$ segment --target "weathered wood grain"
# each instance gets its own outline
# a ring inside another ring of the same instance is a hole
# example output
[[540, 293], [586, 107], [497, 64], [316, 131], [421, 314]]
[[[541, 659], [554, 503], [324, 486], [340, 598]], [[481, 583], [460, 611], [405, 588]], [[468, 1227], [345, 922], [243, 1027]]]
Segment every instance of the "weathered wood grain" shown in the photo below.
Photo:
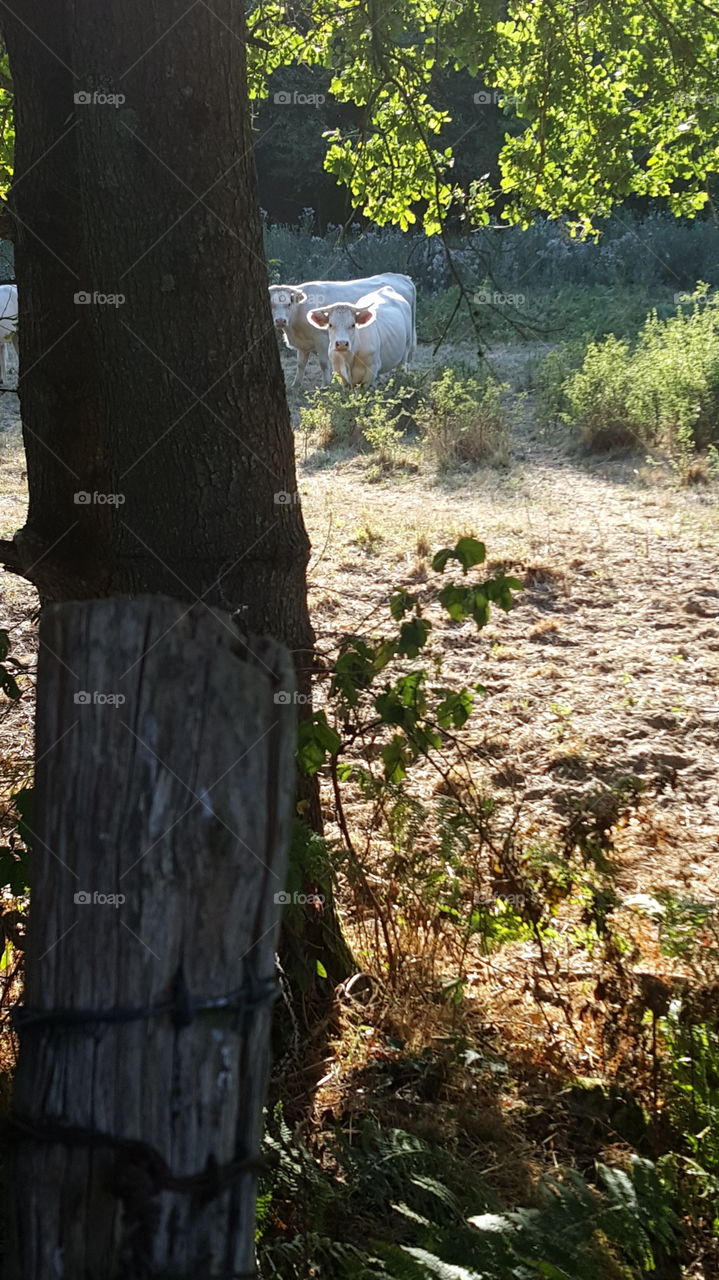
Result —
[[[17, 1123], [12, 1181], [15, 1204], [17, 1280], [142, 1280], [146, 1277], [202, 1280], [253, 1273], [255, 1175], [250, 1168], [214, 1196], [200, 1178], [193, 1194], [173, 1179], [198, 1175], [257, 1154], [268, 1057], [271, 1003], [243, 1012], [204, 1011], [180, 1027], [169, 1013], [124, 1021], [32, 1022], [32, 1010], [133, 1010], [172, 1001], [179, 981], [196, 998], [221, 997], [251, 981], [266, 985], [274, 979], [274, 956], [294, 795], [294, 713], [292, 703], [276, 703], [275, 692], [295, 689], [290, 656], [274, 640], [241, 640], [225, 615], [156, 596], [52, 606], [43, 615], [38, 683], [36, 827], [24, 1025], [13, 1108]], [[98, 1135], [141, 1141], [159, 1153], [106, 1144]], [[119, 905], [78, 899], [80, 895], [123, 895]]]

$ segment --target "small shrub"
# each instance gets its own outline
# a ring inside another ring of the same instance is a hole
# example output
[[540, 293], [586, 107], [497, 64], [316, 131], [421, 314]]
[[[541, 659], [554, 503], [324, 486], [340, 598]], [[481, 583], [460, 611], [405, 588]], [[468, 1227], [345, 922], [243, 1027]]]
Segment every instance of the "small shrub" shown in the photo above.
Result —
[[555, 427], [564, 421], [569, 409], [566, 391], [566, 385], [571, 376], [582, 366], [587, 346], [586, 339], [575, 339], [574, 341], [562, 343], [548, 353], [540, 365], [535, 375], [536, 401], [538, 420], [542, 426]]
[[334, 381], [327, 387], [318, 388], [310, 395], [308, 404], [300, 410], [300, 432], [319, 449], [343, 447], [356, 448], [366, 442], [378, 454], [381, 465], [392, 466], [398, 461], [398, 448], [406, 433], [414, 433], [419, 430], [417, 416], [426, 399], [427, 372], [398, 370], [388, 379], [367, 389], [352, 393], [338, 381]]
[[577, 429], [581, 447], [589, 451], [602, 451], [617, 448], [633, 448], [650, 442], [651, 432], [632, 421], [630, 408], [633, 390], [633, 378], [629, 344], [611, 335], [600, 343], [591, 342], [587, 348], [582, 366], [563, 385], [558, 394], [566, 403], [567, 409], [561, 416]]
[[395, 426], [388, 416], [386, 408], [375, 401], [370, 407], [363, 430], [363, 436], [376, 455], [380, 466], [387, 469], [396, 465], [399, 460], [399, 447], [403, 440], [403, 432]]
[[582, 366], [552, 393], [567, 406], [559, 413], [578, 433], [582, 446], [592, 449], [657, 445], [666, 451], [679, 476], [689, 479], [697, 451], [715, 448], [719, 440], [719, 294], [709, 295], [705, 285], [688, 298], [689, 311], [678, 305], [674, 315], [664, 320], [652, 311], [633, 345], [612, 335], [600, 343], [589, 343]]
[[[655, 1166], [649, 1160], [632, 1157], [628, 1170], [598, 1164], [596, 1186], [569, 1167], [542, 1179], [535, 1190], [532, 1208], [500, 1209], [478, 1162], [402, 1128], [383, 1129], [369, 1119], [348, 1132], [337, 1131], [321, 1153], [312, 1153], [276, 1110], [268, 1120], [265, 1147], [274, 1160], [273, 1174], [263, 1182], [258, 1209], [258, 1252], [261, 1277], [317, 1275], [363, 1280], [427, 1280], [431, 1277], [501, 1280], [534, 1276], [589, 1280], [638, 1279], [645, 1274], [658, 1274], [657, 1260], [673, 1254], [679, 1224]], [[442, 1066], [426, 1055], [413, 1059], [406, 1057], [393, 1064], [395, 1077], [401, 1073], [416, 1086]]]
[[508, 454], [508, 435], [500, 385], [477, 376], [463, 376], [452, 368], [447, 368], [431, 387], [426, 405], [418, 412], [417, 416], [426, 450], [433, 458], [439, 470], [447, 470], [458, 466], [505, 462]]
[[404, 434], [417, 434], [419, 430], [417, 412], [426, 401], [428, 389], [431, 384], [431, 374], [429, 370], [418, 369], [400, 370], [394, 372], [376, 392], [381, 398], [394, 425]]
[[652, 313], [640, 334], [635, 355], [636, 399], [639, 411], [646, 420], [652, 420], [658, 441], [674, 456], [691, 455], [697, 450], [719, 442], [719, 294], [709, 295], [704, 286], [691, 296], [689, 312], [678, 306], [674, 316], [663, 322]]
[[320, 449], [343, 447], [347, 448], [356, 447], [361, 443], [364, 413], [361, 401], [336, 380], [325, 387], [316, 388], [309, 396], [309, 403], [300, 409], [300, 431]]

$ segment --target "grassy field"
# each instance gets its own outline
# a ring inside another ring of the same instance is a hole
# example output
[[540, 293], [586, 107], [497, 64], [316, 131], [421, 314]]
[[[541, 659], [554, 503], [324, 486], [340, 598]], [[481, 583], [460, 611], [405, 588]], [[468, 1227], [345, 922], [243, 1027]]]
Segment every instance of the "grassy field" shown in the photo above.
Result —
[[[303, 1116], [300, 1182], [268, 1191], [264, 1275], [300, 1275], [293, 1243], [300, 1236], [308, 1275], [380, 1275], [348, 1261], [370, 1235], [398, 1242], [414, 1238], [392, 1220], [390, 1186], [381, 1205], [372, 1200], [370, 1172], [355, 1173], [354, 1204], [336, 1201], [336, 1221], [325, 1223], [319, 1206], [329, 1184], [337, 1191], [337, 1134], [401, 1131], [460, 1162], [463, 1172], [442, 1171], [459, 1198], [462, 1180], [481, 1185], [480, 1207], [537, 1203], [536, 1175], [566, 1165], [589, 1173], [596, 1158], [626, 1168], [634, 1149], [657, 1159], [673, 1149], [662, 1116], [670, 1081], [652, 1032], [652, 991], [674, 994], [691, 980], [702, 993], [716, 984], [719, 820], [717, 738], [719, 655], [719, 526], [715, 483], [681, 487], [671, 466], [642, 454], [581, 458], [558, 429], [540, 427], [534, 407], [538, 370], [547, 342], [495, 346], [489, 361], [502, 386], [510, 436], [502, 465], [437, 470], [410, 434], [385, 466], [365, 443], [323, 449], [297, 431], [299, 486], [313, 550], [309, 573], [310, 602], [319, 650], [330, 656], [346, 633], [373, 633], [395, 588], [428, 589], [433, 552], [471, 534], [487, 543], [489, 564], [523, 580], [511, 613], [495, 612], [484, 631], [446, 620], [434, 630], [430, 655], [443, 658], [442, 680], [451, 687], [478, 682], [485, 690], [464, 732], [472, 789], [483, 799], [500, 842], [510, 830], [517, 859], [562, 862], [594, 840], [612, 863], [613, 900], [606, 907], [624, 950], [610, 955], [586, 896], [564, 896], [542, 936], [511, 915], [504, 936], [476, 933], [458, 960], [458, 942], [418, 883], [414, 905], [407, 898], [412, 847], [440, 868], [443, 856], [432, 828], [393, 849], [366, 794], [349, 782], [343, 802], [353, 842], [365, 861], [362, 883], [338, 868], [339, 914], [372, 993], [362, 1001], [340, 995], [333, 1023], [281, 1083], [287, 1111]], [[10, 796], [30, 774], [36, 597], [26, 583], [5, 575], [0, 626], [9, 631], [24, 698], [3, 706], [0, 721], [6, 825]], [[0, 404], [0, 528], [6, 537], [22, 524], [25, 490], [17, 401], [7, 393]], [[719, 1274], [709, 1208], [684, 1246], [684, 1275], [702, 1280]], [[605, 1108], [586, 1121], [582, 1091], [599, 1082], [644, 1115], [641, 1141]], [[709, 907], [700, 931], [680, 919], [672, 947], [646, 904], [661, 898]], [[470, 344], [419, 348], [419, 369], [478, 361]], [[392, 981], [367, 886], [380, 901], [403, 952]], [[293, 423], [311, 400], [316, 368], [299, 394], [293, 389], [294, 355], [282, 353]], [[414, 796], [431, 809], [444, 786], [428, 764], [413, 775]], [[327, 838], [342, 843], [334, 792], [322, 778]], [[442, 998], [462, 964], [461, 1000]], [[348, 1251], [331, 1260], [330, 1239], [345, 1240]], [[297, 1154], [288, 1133], [273, 1141]], [[606, 1280], [622, 1274], [607, 1257]]]

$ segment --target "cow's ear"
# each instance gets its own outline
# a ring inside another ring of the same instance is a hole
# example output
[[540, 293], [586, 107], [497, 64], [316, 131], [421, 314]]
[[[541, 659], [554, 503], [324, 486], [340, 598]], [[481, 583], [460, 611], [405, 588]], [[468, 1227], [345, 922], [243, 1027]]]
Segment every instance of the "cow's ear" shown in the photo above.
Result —
[[363, 327], [373, 322], [376, 318], [375, 312], [369, 309], [365, 309], [355, 312], [355, 322], [358, 327]]
[[292, 303], [304, 303], [307, 299], [306, 293], [301, 290], [293, 290], [291, 293], [291, 299]]
[[307, 318], [311, 324], [319, 329], [323, 329], [329, 326], [329, 316], [327, 311], [315, 310], [307, 313]]

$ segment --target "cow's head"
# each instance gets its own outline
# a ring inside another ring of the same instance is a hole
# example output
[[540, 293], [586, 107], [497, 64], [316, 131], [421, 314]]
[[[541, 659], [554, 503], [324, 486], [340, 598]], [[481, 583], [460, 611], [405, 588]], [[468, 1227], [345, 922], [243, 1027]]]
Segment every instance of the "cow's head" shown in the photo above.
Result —
[[372, 309], [365, 307], [358, 307], [348, 303], [340, 302], [325, 308], [313, 310], [307, 313], [307, 319], [315, 327], [328, 333], [330, 353], [333, 350], [350, 352], [354, 350], [356, 330], [375, 322], [376, 314]]
[[270, 301], [274, 327], [281, 331], [286, 330], [289, 325], [296, 307], [306, 301], [306, 296], [303, 291], [285, 285], [269, 286]]

